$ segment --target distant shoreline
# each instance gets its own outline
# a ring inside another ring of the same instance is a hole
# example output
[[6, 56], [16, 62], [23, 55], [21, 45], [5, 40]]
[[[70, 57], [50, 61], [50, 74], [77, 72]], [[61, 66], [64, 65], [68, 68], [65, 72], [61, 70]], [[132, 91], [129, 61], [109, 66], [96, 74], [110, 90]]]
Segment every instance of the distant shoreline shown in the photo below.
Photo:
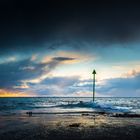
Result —
[[[55, 96], [49, 97], [50, 96], [46, 97], [47, 96], [43, 97], [37, 96], [39, 97], [0, 97], [1, 98], [92, 98], [94, 97], [76, 97], [78, 96], [74, 97], [66, 97], [64, 96], [65, 97], [60, 97], [56, 96], [56, 97]], [[95, 101], [96, 99], [97, 98], [140, 98], [140, 97], [95, 97]]]

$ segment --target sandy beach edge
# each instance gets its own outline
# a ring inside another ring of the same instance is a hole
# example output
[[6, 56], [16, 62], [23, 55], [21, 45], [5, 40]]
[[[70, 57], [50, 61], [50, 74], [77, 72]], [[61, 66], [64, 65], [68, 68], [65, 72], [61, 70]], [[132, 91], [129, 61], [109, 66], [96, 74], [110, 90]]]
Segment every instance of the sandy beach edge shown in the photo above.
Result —
[[127, 139], [136, 140], [140, 139], [140, 118], [138, 117], [122, 117], [116, 116], [118, 117], [109, 116], [105, 114], [96, 114], [98, 113], [90, 115], [84, 114], [81, 114], [48, 114], [32, 114], [32, 117], [27, 114], [21, 115], [1, 116], [0, 123], [0, 139], [3, 140], [7, 140], [12, 138], [12, 140], [17, 140], [21, 139], [26, 140], [26, 139], [35, 140], [46, 140], [44, 139], [51, 140], [57, 139], [66, 140], [71, 140], [76, 139], [85, 140], [89, 139], [94, 140], [105, 139], [109, 139], [113, 140], [116, 139], [122, 140]]

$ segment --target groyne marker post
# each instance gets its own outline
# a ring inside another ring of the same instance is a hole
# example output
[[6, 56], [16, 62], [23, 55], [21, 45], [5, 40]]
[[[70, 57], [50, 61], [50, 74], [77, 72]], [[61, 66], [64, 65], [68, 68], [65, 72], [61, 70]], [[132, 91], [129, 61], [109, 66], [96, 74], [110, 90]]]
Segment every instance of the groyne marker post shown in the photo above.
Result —
[[92, 73], [93, 75], [93, 103], [95, 99], [95, 79], [96, 71], [94, 69]]

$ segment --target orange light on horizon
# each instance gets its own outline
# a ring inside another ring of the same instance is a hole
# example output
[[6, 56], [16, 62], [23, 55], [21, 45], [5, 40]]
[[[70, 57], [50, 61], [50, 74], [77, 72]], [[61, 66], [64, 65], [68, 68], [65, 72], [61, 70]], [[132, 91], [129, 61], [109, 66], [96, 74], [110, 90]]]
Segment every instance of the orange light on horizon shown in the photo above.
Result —
[[0, 97], [32, 97], [35, 95], [30, 95], [30, 94], [16, 91], [9, 91], [4, 89], [0, 89]]

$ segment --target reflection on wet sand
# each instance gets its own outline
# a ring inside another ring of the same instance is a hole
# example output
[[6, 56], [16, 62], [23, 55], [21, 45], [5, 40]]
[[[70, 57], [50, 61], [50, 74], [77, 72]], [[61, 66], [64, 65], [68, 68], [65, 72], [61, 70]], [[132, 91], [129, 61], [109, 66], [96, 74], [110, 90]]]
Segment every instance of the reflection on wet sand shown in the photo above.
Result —
[[52, 140], [58, 138], [71, 140], [72, 139], [94, 139], [105, 139], [103, 138], [115, 140], [116, 139], [121, 139], [128, 138], [132, 140], [136, 140], [140, 137], [139, 133], [140, 129], [140, 118], [131, 118], [133, 119], [128, 118], [110, 117], [106, 115], [100, 115], [98, 114], [86, 116], [80, 115], [59, 115], [34, 114], [34, 115], [29, 117], [28, 115], [18, 116], [5, 116], [1, 117], [0, 124], [1, 124], [0, 128], [1, 128], [0, 132], [1, 140], [10, 139], [12, 136], [13, 140], [20, 139], [28, 139], [32, 140], [33, 139], [37, 140], [40, 139], [42, 140], [47, 139], [51, 139]]

